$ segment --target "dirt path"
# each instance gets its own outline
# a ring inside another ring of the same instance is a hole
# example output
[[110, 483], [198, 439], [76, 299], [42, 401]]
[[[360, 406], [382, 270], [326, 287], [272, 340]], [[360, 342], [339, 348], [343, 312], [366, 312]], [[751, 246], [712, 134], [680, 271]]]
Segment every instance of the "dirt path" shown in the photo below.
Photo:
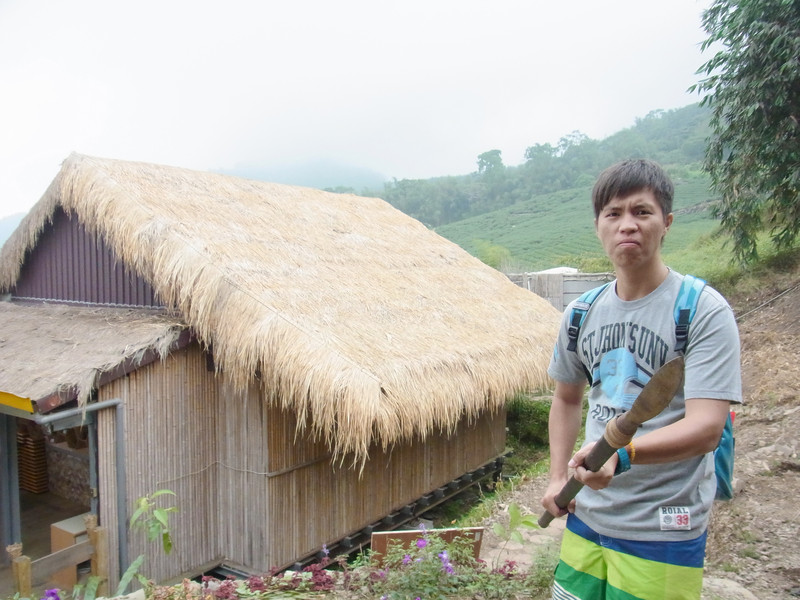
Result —
[[[752, 307], [774, 298], [782, 290], [790, 291], [748, 314], [738, 309], [742, 354], [743, 378], [745, 403], [737, 409], [735, 428], [736, 443], [735, 484], [737, 492], [733, 501], [716, 503], [709, 532], [703, 600], [785, 600], [800, 597], [800, 444], [800, 367], [797, 356], [800, 345], [800, 287], [796, 272], [793, 281], [783, 282], [782, 289], [762, 290], [759, 298], [745, 298]], [[508, 522], [506, 503], [483, 522], [486, 529], [481, 554], [486, 561], [514, 560], [522, 566], [530, 566], [534, 554], [548, 547], [557, 547], [563, 528], [563, 520], [556, 522], [546, 529], [525, 531], [526, 544], [506, 544], [490, 530], [494, 521]], [[539, 500], [546, 482], [545, 476], [520, 483], [507, 503], [517, 503], [525, 513], [540, 514]]]

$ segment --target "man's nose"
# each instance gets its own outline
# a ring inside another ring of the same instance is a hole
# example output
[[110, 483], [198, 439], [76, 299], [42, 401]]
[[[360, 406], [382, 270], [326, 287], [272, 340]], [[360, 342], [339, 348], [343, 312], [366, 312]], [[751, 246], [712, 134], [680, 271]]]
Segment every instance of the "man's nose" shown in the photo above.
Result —
[[634, 216], [630, 212], [625, 212], [622, 216], [620, 222], [620, 230], [625, 231], [632, 231], [637, 229], [638, 225]]

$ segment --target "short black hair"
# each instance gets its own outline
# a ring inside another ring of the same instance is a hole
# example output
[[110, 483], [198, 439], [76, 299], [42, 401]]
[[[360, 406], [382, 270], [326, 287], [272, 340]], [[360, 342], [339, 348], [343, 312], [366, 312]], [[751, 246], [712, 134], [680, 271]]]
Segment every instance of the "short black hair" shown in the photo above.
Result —
[[598, 218], [604, 207], [613, 199], [618, 197], [623, 198], [633, 193], [643, 190], [651, 190], [662, 209], [664, 218], [671, 213], [674, 193], [674, 187], [672, 182], [661, 166], [652, 161], [644, 159], [633, 159], [623, 161], [609, 167], [602, 172], [595, 183], [592, 193], [592, 199], [595, 217]]

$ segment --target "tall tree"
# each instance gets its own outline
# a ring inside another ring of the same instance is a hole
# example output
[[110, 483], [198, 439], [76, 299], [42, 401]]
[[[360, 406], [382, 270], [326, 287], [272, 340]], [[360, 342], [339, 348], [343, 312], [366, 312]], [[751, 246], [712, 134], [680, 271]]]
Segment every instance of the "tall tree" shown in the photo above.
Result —
[[701, 49], [719, 48], [711, 59], [701, 66], [697, 73], [707, 76], [692, 89], [706, 94], [700, 103], [711, 108], [711, 135], [706, 152], [705, 166], [721, 199], [716, 208], [723, 230], [732, 236], [735, 255], [744, 262], [757, 258], [757, 240], [759, 232], [766, 231], [779, 249], [793, 245], [800, 231], [800, 49], [800, 0], [716, 0], [703, 14], [703, 26], [708, 35]]
[[501, 155], [501, 151], [497, 149], [493, 149], [485, 152], [478, 156], [478, 174], [496, 173], [500, 171], [504, 168]]

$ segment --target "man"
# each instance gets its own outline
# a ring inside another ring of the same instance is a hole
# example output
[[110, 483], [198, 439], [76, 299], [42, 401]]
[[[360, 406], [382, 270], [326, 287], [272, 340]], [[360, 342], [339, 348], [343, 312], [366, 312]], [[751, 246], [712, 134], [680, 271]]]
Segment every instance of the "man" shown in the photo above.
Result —
[[[716, 487], [713, 456], [728, 415], [731, 402], [741, 402], [741, 387], [738, 330], [729, 304], [707, 285], [700, 296], [686, 346], [684, 384], [667, 408], [640, 428], [630, 445], [616, 453], [596, 474], [587, 470], [582, 463], [610, 419], [629, 409], [645, 382], [665, 363], [677, 356], [673, 309], [683, 277], [662, 262], [661, 246], [672, 223], [673, 185], [659, 165], [647, 160], [630, 160], [612, 166], [600, 175], [592, 192], [596, 232], [615, 269], [616, 279], [595, 299], [581, 327], [576, 350], [568, 349], [567, 321], [572, 307], [567, 308], [548, 372], [556, 382], [549, 420], [551, 465], [550, 482], [541, 504], [556, 517], [569, 513], [553, 590], [553, 598], [595, 600], [606, 598], [677, 599], [700, 598], [707, 527]], [[567, 481], [571, 470], [585, 486], [566, 510], [558, 508], [553, 499]], [[581, 426], [582, 398], [589, 382], [585, 438], [588, 443], [572, 456]]]

